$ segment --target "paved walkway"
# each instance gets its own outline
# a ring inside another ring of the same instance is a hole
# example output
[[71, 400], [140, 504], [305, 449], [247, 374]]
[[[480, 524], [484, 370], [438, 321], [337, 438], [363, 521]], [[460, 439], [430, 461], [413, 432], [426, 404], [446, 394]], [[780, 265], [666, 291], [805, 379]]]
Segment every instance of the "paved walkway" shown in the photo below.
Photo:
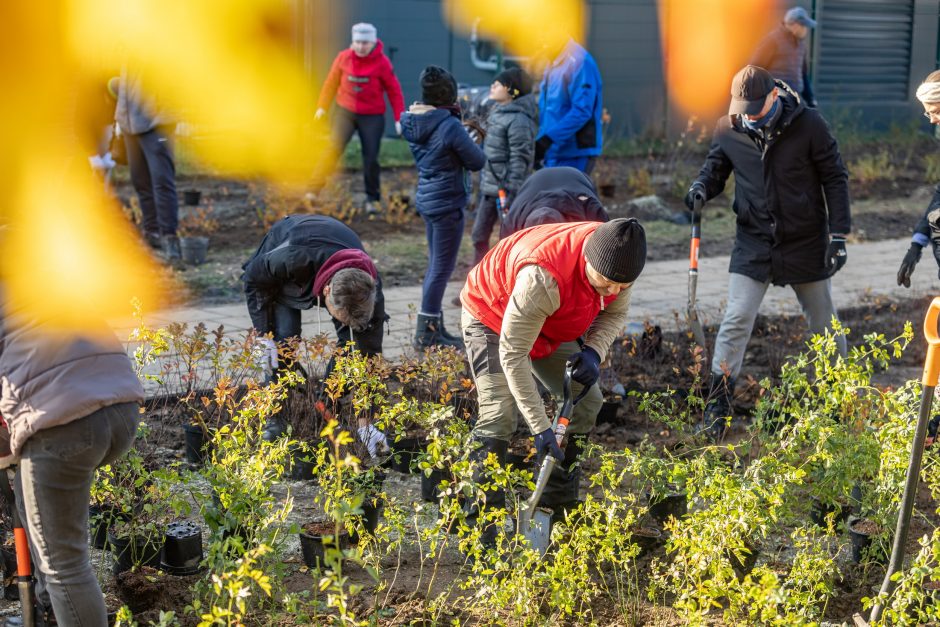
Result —
[[[940, 293], [936, 264], [927, 250], [914, 275], [910, 290], [896, 285], [896, 272], [909, 243], [907, 238], [868, 243], [848, 244], [848, 264], [837, 274], [833, 282], [834, 297], [839, 308], [857, 306], [869, 298], [877, 296], [901, 299]], [[683, 328], [687, 296], [688, 262], [683, 260], [649, 262], [634, 288], [628, 322], [652, 321], [667, 330]], [[390, 334], [385, 340], [385, 355], [392, 360], [410, 348], [414, 330], [416, 310], [421, 298], [421, 286], [385, 288], [387, 311], [391, 317]], [[244, 302], [221, 306], [175, 309], [150, 314], [146, 320], [151, 326], [164, 326], [172, 322], [194, 323], [203, 322], [212, 330], [222, 323], [228, 333], [242, 335], [251, 325]], [[701, 258], [698, 291], [699, 309], [704, 323], [719, 323], [726, 297], [729, 256]], [[770, 287], [760, 310], [766, 314], [799, 314], [800, 310], [794, 294], [789, 288]], [[302, 314], [304, 334], [316, 334], [319, 329], [333, 336], [333, 328], [328, 313], [321, 311], [319, 328], [315, 308]], [[459, 308], [450, 304], [452, 298], [458, 294], [463, 284], [455, 282], [449, 284], [444, 298], [446, 326], [454, 333], [458, 328]], [[121, 338], [127, 338], [132, 325], [131, 321], [115, 321], [111, 323]]]

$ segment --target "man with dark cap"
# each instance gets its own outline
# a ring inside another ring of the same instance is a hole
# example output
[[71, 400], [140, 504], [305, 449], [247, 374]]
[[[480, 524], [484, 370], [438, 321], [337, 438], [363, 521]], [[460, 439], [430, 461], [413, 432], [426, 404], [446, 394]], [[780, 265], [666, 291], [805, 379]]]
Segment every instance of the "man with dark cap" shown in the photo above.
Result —
[[606, 222], [610, 219], [599, 199], [594, 184], [590, 177], [575, 168], [565, 166], [540, 169], [527, 179], [501, 222], [500, 238], [505, 237], [522, 229], [542, 224], [589, 221]]
[[513, 199], [532, 170], [534, 159], [534, 144], [538, 126], [538, 110], [535, 96], [531, 94], [531, 80], [522, 68], [513, 67], [505, 70], [496, 76], [490, 88], [489, 99], [495, 103], [489, 110], [486, 123], [486, 140], [484, 146], [487, 162], [482, 174], [480, 197], [474, 221], [471, 237], [474, 248], [474, 264], [478, 263], [489, 249], [489, 242], [494, 226], [499, 223], [501, 214], [505, 215]]
[[[520, 231], [500, 241], [469, 274], [461, 295], [463, 336], [479, 400], [479, 415], [472, 434], [480, 446], [472, 453], [478, 463], [492, 453], [499, 464], [504, 465], [510, 439], [515, 430], [517, 407], [534, 436], [539, 455], [552, 455], [559, 461], [540, 502], [560, 515], [578, 502], [579, 474], [576, 464], [586, 435], [593, 427], [603, 399], [597, 384], [601, 362], [625, 325], [631, 288], [646, 263], [645, 229], [634, 219], [623, 218], [604, 223], [588, 222], [543, 225]], [[585, 386], [591, 390], [575, 408], [567, 432], [569, 440], [565, 449], [559, 447], [536, 384], [536, 378], [555, 395], [561, 397], [566, 362], [573, 364], [572, 393], [577, 395]], [[498, 490], [486, 494], [486, 507], [502, 508], [506, 495]], [[491, 525], [484, 531], [484, 542], [494, 542], [497, 528]], [[470, 522], [476, 522], [479, 511], [470, 511]]]
[[419, 171], [416, 199], [417, 211], [425, 221], [429, 263], [424, 279], [422, 296], [414, 342], [415, 348], [422, 349], [437, 345], [463, 348], [461, 339], [448, 333], [443, 325], [442, 304], [445, 288], [455, 268], [464, 228], [464, 210], [468, 204], [470, 188], [469, 171], [478, 171], [485, 165], [485, 156], [461, 122], [457, 96], [457, 84], [452, 75], [443, 68], [431, 65], [421, 72], [422, 101], [412, 105], [402, 117], [403, 137], [408, 141]]
[[[736, 180], [733, 207], [737, 217], [737, 234], [731, 257], [727, 307], [716, 340], [711, 367], [712, 379], [701, 427], [711, 438], [720, 439], [730, 416], [733, 387], [741, 368], [745, 350], [763, 296], [771, 283], [793, 287], [813, 335], [831, 330], [836, 313], [832, 298], [830, 278], [847, 262], [845, 240], [851, 226], [847, 171], [831, 131], [818, 111], [807, 107], [783, 81], [774, 79], [766, 69], [747, 65], [733, 79], [729, 115], [718, 120], [707, 159], [684, 199], [690, 210], [696, 201], [703, 202], [720, 194], [733, 171]], [[841, 335], [836, 338], [841, 355], [846, 355], [845, 338]]]
[[795, 93], [799, 94], [805, 104], [811, 107], [817, 107], [809, 74], [809, 68], [807, 38], [810, 30], [815, 28], [817, 24], [802, 7], [794, 7], [787, 11], [782, 24], [764, 38], [759, 45], [751, 60], [751, 64], [767, 69], [773, 77], [786, 83]]

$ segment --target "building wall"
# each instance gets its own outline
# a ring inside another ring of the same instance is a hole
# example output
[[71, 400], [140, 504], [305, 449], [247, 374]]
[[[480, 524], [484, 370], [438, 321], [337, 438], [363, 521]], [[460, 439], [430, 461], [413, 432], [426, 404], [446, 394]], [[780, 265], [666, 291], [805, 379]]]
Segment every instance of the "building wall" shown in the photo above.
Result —
[[[781, 11], [789, 6], [802, 5], [820, 20], [820, 27], [814, 35], [813, 56], [820, 107], [828, 115], [838, 115], [849, 109], [863, 125], [884, 126], [894, 121], [909, 121], [918, 108], [912, 94], [923, 77], [937, 66], [939, 0], [780, 0]], [[324, 76], [336, 51], [348, 45], [350, 25], [361, 20], [375, 24], [404, 89], [406, 105], [420, 97], [418, 77], [423, 67], [432, 63], [448, 68], [462, 84], [489, 85], [493, 74], [472, 67], [468, 38], [446, 27], [440, 0], [288, 0], [294, 3], [299, 23], [296, 36], [312, 75]], [[590, 19], [588, 47], [597, 60], [604, 80], [604, 104], [612, 116], [610, 135], [619, 136], [661, 131], [668, 120], [672, 127], [682, 127], [685, 121], [670, 118], [664, 81], [660, 33], [656, 0], [588, 0]], [[851, 64], [852, 46], [860, 46], [874, 58], [909, 49], [909, 72], [884, 90], [865, 92], [847, 86], [868, 71], [864, 63]], [[844, 76], [841, 70], [828, 71], [824, 64], [844, 63], [847, 57], [856, 76]], [[897, 8], [912, 5], [907, 25], [899, 22]], [[316, 58], [313, 44], [329, 40], [326, 54]], [[834, 17], [826, 28], [827, 1]], [[896, 20], [893, 26], [877, 27], [888, 18]], [[898, 37], [909, 37], [909, 43], [896, 41]]]

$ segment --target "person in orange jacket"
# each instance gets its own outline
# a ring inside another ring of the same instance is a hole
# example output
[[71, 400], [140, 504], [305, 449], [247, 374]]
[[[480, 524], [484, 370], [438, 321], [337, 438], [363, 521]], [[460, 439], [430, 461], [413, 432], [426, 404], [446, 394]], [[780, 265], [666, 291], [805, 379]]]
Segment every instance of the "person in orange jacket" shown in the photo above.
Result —
[[405, 108], [401, 87], [390, 61], [383, 51], [383, 43], [378, 39], [376, 27], [368, 23], [359, 23], [352, 26], [352, 44], [336, 56], [321, 91], [315, 116], [316, 121], [324, 118], [331, 103], [335, 100], [337, 105], [332, 119], [333, 145], [335, 151], [328, 161], [329, 168], [333, 166], [355, 131], [359, 136], [362, 147], [363, 170], [366, 198], [365, 212], [371, 214], [380, 212], [380, 168], [378, 160], [381, 138], [385, 127], [386, 95], [391, 106], [397, 134], [401, 134], [400, 117]]

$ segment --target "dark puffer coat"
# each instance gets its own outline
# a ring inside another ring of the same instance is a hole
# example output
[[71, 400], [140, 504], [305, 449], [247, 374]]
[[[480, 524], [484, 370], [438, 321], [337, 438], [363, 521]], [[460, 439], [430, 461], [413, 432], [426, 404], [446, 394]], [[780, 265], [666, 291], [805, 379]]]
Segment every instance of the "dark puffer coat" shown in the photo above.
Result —
[[420, 214], [430, 217], [463, 210], [469, 201], [470, 185], [468, 170], [477, 172], [485, 165], [485, 156], [481, 148], [475, 144], [462, 124], [456, 111], [448, 108], [438, 108], [416, 103], [401, 118], [402, 136], [407, 140], [418, 167], [419, 177], [416, 198], [417, 209]]
[[592, 221], [605, 222], [609, 220], [608, 213], [599, 200], [592, 181], [586, 174], [574, 168], [565, 166], [544, 168], [536, 172], [525, 181], [511, 205], [508, 213], [501, 224], [500, 237], [505, 237], [525, 227], [526, 221], [533, 212], [545, 207], [551, 208], [561, 214], [561, 222], [571, 222]]
[[483, 194], [496, 197], [501, 186], [511, 198], [518, 192], [526, 178], [532, 171], [533, 166], [535, 137], [538, 130], [538, 110], [536, 98], [533, 94], [527, 94], [509, 102], [492, 107], [487, 118], [484, 151], [488, 162], [483, 170], [481, 186]]
[[720, 194], [731, 172], [735, 174], [735, 190], [733, 208], [737, 217], [736, 239], [731, 257], [730, 271], [761, 281], [769, 280], [778, 285], [811, 282], [828, 278], [825, 259], [830, 233], [847, 234], [851, 227], [847, 170], [840, 155], [836, 141], [824, 119], [816, 110], [805, 107], [797, 95], [780, 81], [776, 81], [783, 109], [767, 138], [742, 126], [739, 116], [724, 116], [718, 121], [709, 152], [697, 180], [704, 185], [709, 199]]
[[[258, 249], [243, 266], [243, 277], [248, 310], [254, 327], [261, 334], [274, 330], [271, 306], [275, 302], [297, 310], [308, 310], [318, 303], [319, 294], [314, 293], [314, 282], [320, 269], [333, 254], [342, 250], [352, 249], [365, 250], [357, 234], [345, 224], [331, 217], [311, 215], [296, 215], [284, 218], [273, 225], [262, 241]], [[370, 329], [376, 327], [379, 338], [385, 316], [380, 279], [377, 283], [376, 307]]]

